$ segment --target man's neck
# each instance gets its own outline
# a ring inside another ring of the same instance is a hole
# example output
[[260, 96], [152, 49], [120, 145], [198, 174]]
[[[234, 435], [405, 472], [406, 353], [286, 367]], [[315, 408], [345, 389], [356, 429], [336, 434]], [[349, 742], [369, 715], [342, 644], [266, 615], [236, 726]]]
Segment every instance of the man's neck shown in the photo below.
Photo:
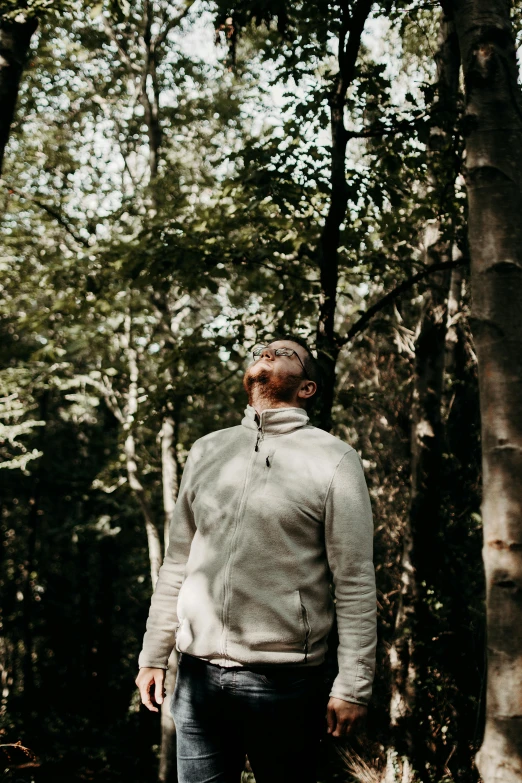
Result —
[[288, 402], [284, 402], [279, 400], [275, 400], [261, 396], [254, 396], [249, 400], [249, 404], [255, 409], [258, 414], [262, 413], [264, 410], [284, 408], [303, 408], [299, 404], [297, 400]]

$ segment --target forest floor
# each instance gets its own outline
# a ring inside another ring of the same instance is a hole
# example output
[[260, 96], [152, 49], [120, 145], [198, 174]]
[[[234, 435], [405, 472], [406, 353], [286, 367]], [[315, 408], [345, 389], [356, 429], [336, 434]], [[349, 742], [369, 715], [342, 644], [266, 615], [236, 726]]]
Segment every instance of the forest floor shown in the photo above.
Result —
[[[2, 779], [3, 783], [89, 783], [94, 780], [98, 783], [122, 783], [130, 780], [134, 783], [149, 783], [153, 778], [150, 767], [145, 769], [142, 764], [138, 763], [131, 769], [128, 764], [117, 764], [114, 760], [103, 764], [97, 759], [92, 759], [90, 764], [86, 758], [81, 759], [73, 753], [58, 760], [38, 760], [3, 770]], [[318, 783], [349, 783], [351, 778], [345, 771], [339, 768], [339, 763], [332, 753], [325, 753], [322, 762]], [[252, 772], [244, 772], [240, 783], [255, 783], [255, 778]]]

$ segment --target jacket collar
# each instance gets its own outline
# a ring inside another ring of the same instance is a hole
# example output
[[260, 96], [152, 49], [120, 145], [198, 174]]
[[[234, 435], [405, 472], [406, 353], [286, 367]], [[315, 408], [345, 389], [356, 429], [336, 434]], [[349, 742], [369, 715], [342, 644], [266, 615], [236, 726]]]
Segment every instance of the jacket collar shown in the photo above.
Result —
[[251, 406], [247, 405], [241, 424], [248, 428], [256, 431], [261, 430], [264, 434], [271, 435], [276, 435], [291, 432], [304, 426], [308, 423], [309, 418], [304, 409], [300, 408], [286, 407], [274, 409], [267, 409], [258, 414], [256, 410]]

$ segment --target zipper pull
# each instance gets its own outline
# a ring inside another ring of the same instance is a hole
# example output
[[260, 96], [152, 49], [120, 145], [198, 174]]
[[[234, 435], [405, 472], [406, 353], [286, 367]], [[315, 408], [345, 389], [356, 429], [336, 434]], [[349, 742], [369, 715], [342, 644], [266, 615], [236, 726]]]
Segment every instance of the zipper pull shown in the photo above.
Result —
[[261, 428], [259, 426], [258, 430], [256, 442], [255, 447], [255, 451], [258, 452], [259, 450], [259, 444], [262, 439], [263, 441], [263, 433]]

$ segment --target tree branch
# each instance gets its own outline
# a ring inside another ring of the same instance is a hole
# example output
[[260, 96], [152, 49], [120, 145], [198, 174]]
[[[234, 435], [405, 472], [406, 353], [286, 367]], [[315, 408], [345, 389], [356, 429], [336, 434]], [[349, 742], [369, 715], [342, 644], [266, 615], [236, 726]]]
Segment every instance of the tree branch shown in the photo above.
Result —
[[129, 71], [136, 74], [140, 74], [140, 69], [136, 67], [118, 39], [114, 30], [108, 18], [102, 13], [104, 28], [108, 36], [117, 49], [121, 60], [127, 67]]
[[0, 178], [0, 185], [6, 187], [8, 191], [20, 197], [32, 202], [38, 207], [48, 214], [74, 239], [76, 243], [84, 247], [90, 247], [88, 240], [82, 237], [72, 228], [70, 224], [60, 213], [57, 208], [49, 205], [32, 195], [19, 190], [8, 183], [4, 180]]
[[153, 37], [151, 44], [151, 49], [154, 51], [159, 45], [163, 44], [171, 30], [178, 26], [185, 17], [186, 17], [195, 1], [196, 0], [188, 0], [186, 7], [179, 15], [175, 17], [165, 24], [165, 27], [157, 35]]
[[361, 39], [366, 21], [374, 4], [374, 0], [358, 0], [349, 19], [348, 23], [349, 34], [346, 46], [344, 46], [345, 34], [344, 28], [347, 12], [346, 3], [343, 4], [343, 25], [342, 36], [340, 40], [339, 61], [340, 69], [342, 80], [342, 98], [344, 102], [346, 91], [353, 81], [355, 74], [355, 68], [359, 52]]
[[431, 265], [401, 283], [377, 302], [366, 310], [363, 314], [351, 327], [345, 337], [337, 339], [337, 345], [342, 346], [351, 341], [358, 334], [364, 330], [369, 321], [374, 315], [382, 310], [404, 292], [433, 272], [456, 267], [469, 263], [468, 258], [456, 261], [449, 261]]
[[106, 377], [101, 382], [87, 375], [81, 375], [76, 378], [77, 381], [91, 386], [97, 390], [105, 401], [108, 408], [120, 424], [124, 424], [126, 420], [118, 402], [112, 386]]
[[401, 132], [415, 126], [416, 122], [429, 116], [429, 113], [423, 113], [420, 117], [410, 120], [398, 120], [396, 124], [392, 125], [387, 125], [383, 123], [377, 123], [367, 129], [363, 129], [351, 131], [346, 131], [345, 139], [350, 140], [355, 138], [360, 139], [372, 138]]

